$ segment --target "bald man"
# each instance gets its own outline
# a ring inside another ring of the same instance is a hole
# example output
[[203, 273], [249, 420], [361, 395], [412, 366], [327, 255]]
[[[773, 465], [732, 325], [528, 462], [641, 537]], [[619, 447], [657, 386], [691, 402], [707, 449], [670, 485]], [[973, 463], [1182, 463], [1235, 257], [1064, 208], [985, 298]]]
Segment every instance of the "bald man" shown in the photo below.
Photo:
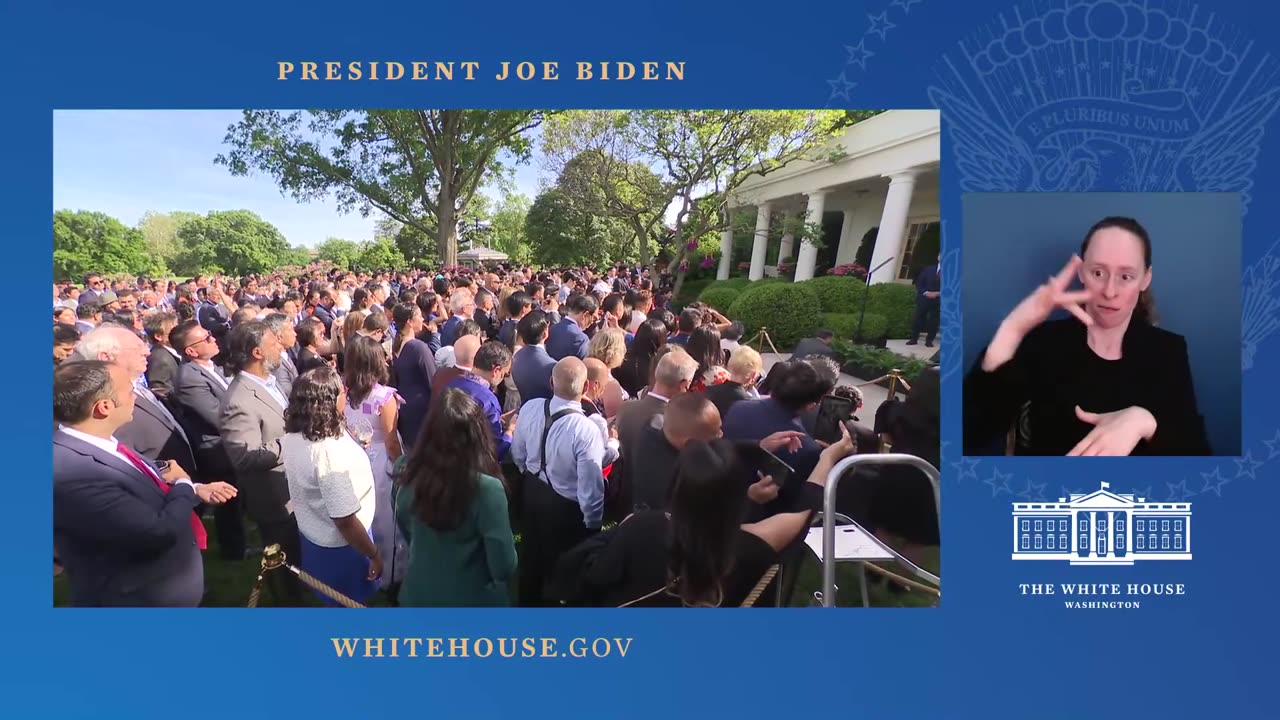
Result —
[[437, 370], [432, 380], [431, 395], [431, 405], [434, 406], [435, 400], [443, 394], [443, 389], [451, 382], [472, 370], [475, 356], [481, 345], [480, 337], [470, 335], [466, 335], [457, 339], [453, 346], [455, 357], [455, 365]]
[[561, 554], [599, 530], [603, 516], [605, 483], [602, 470], [605, 453], [605, 443], [598, 425], [584, 415], [581, 400], [587, 381], [588, 372], [585, 363], [576, 357], [571, 356], [558, 361], [552, 370], [553, 398], [529, 400], [522, 406], [510, 449], [510, 457], [523, 474], [522, 541], [520, 571], [520, 605], [541, 606], [545, 604], [543, 585]]
[[587, 358], [584, 362], [587, 373], [587, 379], [581, 401], [584, 413], [600, 428], [606, 444], [604, 463], [607, 466], [617, 459], [620, 453], [620, 445], [615, 432], [611, 432], [605, 415], [604, 389], [612, 379], [610, 371], [603, 361], [596, 358]]

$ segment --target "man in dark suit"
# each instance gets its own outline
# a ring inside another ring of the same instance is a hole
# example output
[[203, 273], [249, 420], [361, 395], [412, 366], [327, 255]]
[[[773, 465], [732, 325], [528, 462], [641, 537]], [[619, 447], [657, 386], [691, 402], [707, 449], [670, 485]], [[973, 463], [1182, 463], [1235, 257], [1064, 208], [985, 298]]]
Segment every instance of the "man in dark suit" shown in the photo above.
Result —
[[169, 334], [177, 324], [177, 317], [174, 313], [161, 311], [150, 314], [144, 320], [144, 332], [151, 347], [151, 352], [148, 358], [146, 373], [147, 387], [163, 402], [167, 402], [175, 385], [179, 364], [179, 357], [169, 343]]
[[470, 293], [465, 290], [456, 290], [449, 298], [448, 302], [450, 317], [441, 329], [441, 346], [452, 346], [456, 340], [461, 324], [467, 320], [472, 319], [472, 315], [476, 309], [476, 304]]
[[623, 486], [633, 493], [641, 481], [636, 474], [638, 463], [634, 461], [640, 454], [642, 435], [648, 431], [655, 417], [663, 414], [667, 404], [670, 400], [686, 392], [697, 371], [698, 362], [681, 348], [674, 348], [659, 359], [655, 374], [654, 385], [641, 398], [629, 400], [622, 404], [616, 416], [616, 425], [623, 463]]
[[517, 328], [518, 322], [530, 312], [533, 306], [533, 301], [527, 293], [522, 290], [511, 294], [506, 301], [506, 309], [509, 317], [503, 322], [498, 331], [498, 340], [514, 352], [516, 338], [518, 334]]
[[222, 289], [215, 284], [206, 290], [205, 299], [196, 306], [196, 320], [220, 342], [224, 340], [230, 329], [230, 319], [227, 309], [222, 301]]
[[589, 295], [574, 295], [566, 302], [562, 320], [551, 328], [546, 345], [547, 352], [555, 361], [570, 356], [586, 359], [588, 353], [589, 338], [584, 329], [594, 326], [599, 306], [594, 297]]
[[533, 310], [517, 323], [517, 331], [524, 345], [513, 356], [511, 374], [522, 402], [537, 398], [551, 399], [553, 397], [552, 374], [556, 361], [550, 357], [545, 348], [549, 330], [546, 314], [539, 310]]
[[792, 359], [801, 359], [816, 356], [828, 357], [839, 360], [839, 355], [831, 346], [834, 336], [833, 332], [824, 329], [816, 331], [813, 338], [802, 339], [796, 346], [791, 355]]
[[198, 468], [191, 447], [185, 432], [175, 417], [143, 383], [150, 351], [142, 339], [131, 330], [119, 325], [104, 324], [84, 336], [67, 362], [98, 360], [121, 365], [134, 382], [135, 408], [130, 420], [116, 431], [117, 438], [151, 461], [172, 460], [193, 472]]
[[916, 295], [916, 309], [911, 336], [906, 345], [916, 345], [920, 334], [927, 332], [925, 346], [932, 347], [939, 327], [940, 319], [940, 255], [933, 265], [921, 269], [914, 280]]
[[[171, 345], [182, 352], [186, 361], [180, 366], [171, 403], [180, 416], [191, 442], [202, 480], [222, 480], [234, 483], [234, 473], [224, 450], [219, 428], [222, 401], [230, 382], [212, 360], [220, 351], [215, 337], [193, 320], [177, 326], [170, 334]], [[224, 559], [239, 560], [244, 558], [246, 547], [239, 500], [235, 499], [214, 508], [219, 549]]]
[[323, 323], [326, 333], [332, 334], [332, 328], [335, 317], [334, 308], [336, 301], [333, 291], [328, 289], [323, 289], [319, 291], [319, 296], [317, 304], [313, 308], [311, 316], [317, 318]]
[[198, 606], [204, 594], [202, 551], [205, 529], [193, 510], [199, 503], [218, 503], [235, 496], [235, 489], [223, 483], [195, 485], [177, 461], [162, 469], [148, 462], [114, 436], [116, 431], [131, 420], [135, 396], [131, 390], [132, 376], [124, 365], [93, 360], [61, 364], [54, 372], [53, 415], [60, 428], [53, 436], [54, 540], [70, 586], [72, 606]]
[[499, 327], [497, 321], [495, 309], [496, 297], [492, 292], [482, 288], [477, 293], [475, 297], [475, 308], [472, 319], [480, 326], [484, 340], [497, 340]]

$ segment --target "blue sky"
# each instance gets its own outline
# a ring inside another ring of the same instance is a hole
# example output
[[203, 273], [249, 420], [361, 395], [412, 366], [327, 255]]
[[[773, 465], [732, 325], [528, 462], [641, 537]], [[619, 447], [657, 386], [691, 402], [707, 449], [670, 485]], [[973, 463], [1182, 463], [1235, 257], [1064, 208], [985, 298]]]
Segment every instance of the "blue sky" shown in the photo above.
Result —
[[[102, 211], [132, 226], [149, 210], [164, 212], [183, 210], [203, 214], [213, 210], [248, 209], [278, 227], [291, 245], [313, 246], [330, 236], [359, 241], [372, 238], [375, 218], [363, 218], [357, 213], [341, 215], [333, 201], [300, 203], [282, 194], [270, 178], [260, 175], [233, 177], [225, 167], [214, 165], [213, 158], [222, 151], [227, 127], [239, 120], [240, 111], [57, 111], [54, 116], [54, 209]], [[518, 168], [515, 178], [516, 190], [532, 198], [537, 194], [541, 160], [535, 155], [532, 163]]]

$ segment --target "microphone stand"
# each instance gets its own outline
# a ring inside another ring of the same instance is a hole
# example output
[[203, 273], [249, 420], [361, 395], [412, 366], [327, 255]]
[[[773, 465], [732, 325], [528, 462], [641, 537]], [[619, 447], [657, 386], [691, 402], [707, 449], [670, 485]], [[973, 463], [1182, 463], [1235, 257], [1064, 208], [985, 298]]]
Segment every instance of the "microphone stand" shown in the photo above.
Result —
[[858, 325], [853, 340], [858, 341], [860, 340], [863, 327], [863, 322], [865, 315], [865, 310], [868, 299], [871, 280], [874, 273], [890, 262], [894, 260], [896, 256], [891, 256], [873, 269], [868, 271], [866, 275], [866, 286], [861, 303]]

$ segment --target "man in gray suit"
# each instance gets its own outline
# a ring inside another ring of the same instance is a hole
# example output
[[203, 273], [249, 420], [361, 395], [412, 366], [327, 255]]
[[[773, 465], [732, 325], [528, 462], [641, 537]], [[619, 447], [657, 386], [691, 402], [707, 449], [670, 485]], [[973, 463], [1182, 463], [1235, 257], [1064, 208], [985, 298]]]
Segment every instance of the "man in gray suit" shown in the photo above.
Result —
[[[223, 398], [220, 427], [223, 446], [232, 467], [249, 516], [258, 526], [264, 545], [279, 544], [294, 562], [300, 561], [300, 540], [290, 501], [288, 485], [281, 456], [281, 438], [285, 433], [284, 413], [289, 402], [271, 373], [280, 365], [283, 348], [279, 339], [263, 321], [251, 320], [234, 327], [227, 337], [226, 368], [232, 373], [232, 380]], [[291, 575], [276, 572], [277, 586], [288, 604], [302, 604], [302, 593]]]
[[293, 384], [299, 373], [294, 358], [294, 350], [297, 339], [296, 331], [290, 318], [283, 313], [275, 312], [262, 319], [279, 340], [283, 348], [280, 364], [271, 374], [276, 380], [282, 392], [286, 398], [290, 397]]
[[[235, 476], [224, 450], [220, 430], [223, 398], [231, 382], [212, 360], [220, 351], [216, 337], [193, 319], [176, 326], [170, 333], [170, 345], [184, 357], [184, 362], [179, 366], [170, 402], [180, 416], [192, 444], [202, 479], [235, 482]], [[224, 559], [239, 560], [244, 558], [246, 549], [240, 501], [235, 499], [214, 508], [219, 549]]]
[[[623, 485], [625, 492], [632, 495], [638, 484], [632, 477], [632, 471], [638, 464], [634, 459], [644, 431], [653, 423], [655, 417], [663, 414], [670, 399], [686, 392], [697, 371], [698, 361], [681, 348], [674, 347], [660, 358], [656, 369], [654, 384], [642, 398], [628, 400], [621, 405], [616, 416], [616, 424], [623, 462]], [[627, 502], [625, 507], [630, 507], [631, 503]]]

